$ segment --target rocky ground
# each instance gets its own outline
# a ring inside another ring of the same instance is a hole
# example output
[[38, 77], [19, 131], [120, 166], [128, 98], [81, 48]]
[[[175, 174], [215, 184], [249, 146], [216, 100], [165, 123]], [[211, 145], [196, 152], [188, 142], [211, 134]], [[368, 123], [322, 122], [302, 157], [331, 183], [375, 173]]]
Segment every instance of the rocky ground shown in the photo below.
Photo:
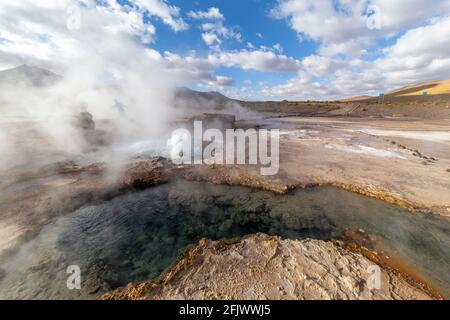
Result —
[[128, 191], [163, 183], [171, 176], [173, 168], [162, 158], [138, 158], [125, 163], [108, 164], [100, 163], [85, 166], [81, 166], [71, 161], [65, 162], [60, 162], [18, 175], [10, 175], [4, 174], [0, 184], [0, 206], [1, 210], [0, 221], [0, 232], [2, 236], [0, 240], [0, 252], [37, 235], [42, 228], [59, 217], [74, 211], [83, 206], [105, 201]]
[[391, 95], [386, 95], [383, 103], [376, 97], [364, 97], [354, 102], [352, 98], [347, 101], [328, 101], [320, 102], [308, 101], [304, 102], [294, 101], [270, 102], [272, 101], [256, 102], [239, 101], [241, 105], [253, 111], [268, 113], [277, 116], [338, 117], [366, 118], [381, 118], [418, 119], [437, 120], [450, 118], [450, 95], [446, 94], [429, 96], [425, 98], [414, 96], [398, 96], [396, 93]]
[[[383, 268], [382, 277], [384, 286], [381, 290], [371, 291], [364, 287], [369, 265], [376, 265], [366, 258], [367, 252], [353, 252], [329, 242], [311, 240], [303, 241], [284, 240], [261, 235], [251, 236], [239, 244], [229, 246], [219, 242], [204, 241], [164, 277], [162, 281], [135, 285], [106, 297], [117, 299], [142, 298], [163, 299], [178, 298], [195, 299], [199, 298], [274, 299], [414, 299], [437, 298], [442, 297], [433, 291], [423, 290], [423, 283], [408, 282], [378, 262]], [[175, 167], [162, 158], [141, 158], [128, 162], [119, 176], [111, 176], [105, 164], [96, 164], [84, 167], [71, 163], [61, 163], [11, 180], [3, 179], [1, 196], [2, 210], [2, 251], [6, 259], [10, 249], [37, 235], [43, 227], [61, 216], [86, 205], [110, 199], [116, 195], [168, 181], [180, 175], [187, 179], [248, 186], [284, 193], [291, 187], [284, 176], [262, 178], [253, 170], [246, 170], [239, 166], [227, 167], [202, 166], [192, 167]], [[204, 252], [193, 258], [192, 253]], [[196, 287], [201, 283], [210, 285]], [[248, 278], [256, 280], [249, 283]]]
[[[319, 185], [332, 185], [384, 200], [409, 209], [450, 216], [450, 126], [447, 118], [426, 120], [397, 118], [373, 118], [341, 117], [344, 109], [331, 106], [319, 112], [331, 113], [326, 117], [298, 117], [269, 118], [265, 120], [239, 122], [240, 127], [281, 128], [280, 172], [276, 176], [262, 177], [258, 167], [249, 166], [195, 166], [177, 167], [162, 158], [136, 158], [119, 163], [100, 163], [85, 165], [72, 161], [64, 161], [31, 169], [27, 171], [2, 173], [0, 184], [0, 251], [4, 252], [37, 235], [43, 227], [57, 218], [86, 205], [107, 200], [125, 192], [162, 183], [178, 176], [191, 180], [209, 181], [220, 184], [243, 185], [283, 193], [297, 187], [303, 188]], [[382, 290], [370, 291], [365, 285], [367, 267], [372, 263], [359, 253], [353, 253], [332, 243], [312, 240], [302, 241], [285, 240], [259, 235], [250, 237], [237, 244], [227, 245], [220, 242], [203, 241], [188, 256], [168, 272], [162, 280], [132, 286], [114, 293], [106, 298], [153, 298], [157, 299], [178, 298], [193, 298], [346, 299], [418, 299], [436, 297], [425, 293], [393, 273], [383, 270], [382, 275]], [[349, 110], [355, 114], [366, 112], [359, 107]], [[437, 114], [443, 115], [448, 110], [439, 105]]]
[[300, 241], [286, 240], [257, 233], [233, 244], [203, 240], [159, 280], [132, 285], [103, 296], [103, 299], [150, 299], [154, 300], [167, 299], [233, 299], [256, 300], [265, 299], [278, 300], [361, 299], [367, 300], [404, 299], [431, 299], [429, 295], [412, 286], [400, 277], [390, 272], [381, 269], [379, 287], [372, 279], [376, 265], [361, 255], [346, 250], [333, 243], [315, 240], [306, 240]]
[[[281, 128], [280, 158], [280, 173], [272, 179], [276, 181], [283, 181], [287, 186], [306, 187], [313, 185], [332, 185], [381, 199], [412, 210], [417, 209], [427, 210], [442, 215], [450, 216], [450, 140], [450, 123], [446, 120], [414, 120], [404, 121], [400, 119], [367, 119], [291, 117], [287, 118], [270, 119], [261, 124], [261, 127]], [[242, 123], [243, 127], [255, 125]]]

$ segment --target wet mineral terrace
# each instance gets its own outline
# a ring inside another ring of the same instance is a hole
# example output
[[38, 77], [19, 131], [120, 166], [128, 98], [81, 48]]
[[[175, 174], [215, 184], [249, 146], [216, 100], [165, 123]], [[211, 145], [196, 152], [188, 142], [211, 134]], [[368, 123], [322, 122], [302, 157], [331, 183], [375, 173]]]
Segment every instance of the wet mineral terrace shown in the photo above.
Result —
[[[429, 214], [411, 213], [377, 200], [332, 187], [322, 187], [293, 191], [285, 196], [249, 188], [178, 180], [170, 183], [121, 196], [95, 206], [86, 206], [57, 220], [43, 229], [37, 237], [0, 257], [0, 298], [68, 299], [97, 298], [102, 294], [132, 282], [138, 282], [158, 277], [182, 255], [189, 246], [195, 245], [201, 238], [220, 239], [231, 239], [258, 232], [294, 239], [312, 238], [325, 240], [344, 239], [349, 230], [362, 233], [372, 240], [375, 249], [383, 248], [384, 254], [397, 257], [413, 267], [441, 292], [448, 296], [450, 291], [450, 223], [447, 218]], [[67, 267], [75, 264], [81, 268], [81, 290], [67, 290]]]

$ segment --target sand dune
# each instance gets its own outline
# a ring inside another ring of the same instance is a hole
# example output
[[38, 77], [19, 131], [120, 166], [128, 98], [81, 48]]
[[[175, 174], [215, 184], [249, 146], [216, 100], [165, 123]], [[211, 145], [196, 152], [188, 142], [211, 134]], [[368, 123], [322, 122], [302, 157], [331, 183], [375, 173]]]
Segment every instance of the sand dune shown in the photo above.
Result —
[[390, 95], [401, 96], [415, 96], [422, 95], [425, 91], [429, 95], [433, 95], [450, 94], [450, 80], [441, 80], [439, 81], [435, 81], [417, 84], [404, 87], [393, 91], [389, 93]]
[[[385, 95], [391, 98], [396, 97], [408, 97], [421, 96], [426, 91], [428, 96], [439, 95], [450, 95], [450, 80], [439, 80], [437, 81], [433, 81], [420, 83], [407, 86], [394, 90]], [[378, 99], [378, 97], [364, 96], [364, 95], [338, 100], [341, 102], [355, 102], [364, 101], [372, 99]]]

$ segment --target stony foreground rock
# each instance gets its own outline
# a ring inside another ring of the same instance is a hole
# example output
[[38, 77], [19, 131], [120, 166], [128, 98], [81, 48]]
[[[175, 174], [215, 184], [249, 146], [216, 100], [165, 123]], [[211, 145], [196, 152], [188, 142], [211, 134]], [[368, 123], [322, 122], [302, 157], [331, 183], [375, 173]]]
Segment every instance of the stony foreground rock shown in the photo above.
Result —
[[428, 295], [387, 271], [381, 270], [381, 289], [369, 289], [370, 277], [377, 266], [363, 256], [346, 250], [332, 243], [318, 240], [305, 240], [299, 241], [287, 240], [262, 234], [257, 234], [245, 238], [237, 243], [229, 244], [219, 241], [203, 240], [160, 279], [126, 287], [104, 296], [103, 299], [291, 299], [431, 299]]

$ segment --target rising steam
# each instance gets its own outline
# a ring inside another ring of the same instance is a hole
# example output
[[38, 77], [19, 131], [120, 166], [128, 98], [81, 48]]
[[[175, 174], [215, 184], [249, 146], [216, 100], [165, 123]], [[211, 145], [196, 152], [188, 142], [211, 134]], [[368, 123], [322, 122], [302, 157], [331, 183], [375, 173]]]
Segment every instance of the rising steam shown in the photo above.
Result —
[[[41, 17], [40, 31], [47, 34], [48, 47], [54, 49], [41, 60], [29, 59], [23, 55], [12, 62], [18, 64], [30, 64], [52, 70], [54, 74], [38, 68], [24, 66], [15, 70], [6, 80], [1, 81], [0, 110], [3, 119], [0, 128], [0, 165], [4, 168], [28, 164], [41, 158], [57, 159], [62, 155], [85, 156], [89, 150], [91, 155], [98, 156], [115, 153], [123, 145], [138, 141], [157, 139], [168, 124], [174, 90], [177, 79], [167, 75], [160, 65], [149, 57], [141, 39], [135, 39], [119, 19], [115, 7], [97, 7], [94, 1], [85, 1], [79, 8], [79, 28], [68, 28], [71, 11], [66, 10], [74, 3], [70, 1], [59, 1], [57, 5], [44, 3], [39, 5], [34, 1], [25, 1], [19, 4], [0, 3], [3, 9], [13, 12], [17, 9], [28, 11], [30, 20], [19, 22], [23, 25], [35, 23], [32, 13], [40, 12]], [[77, 118], [82, 112], [90, 114], [99, 130], [105, 129], [102, 133], [109, 146], [108, 148], [87, 148], [86, 134], [77, 123]], [[33, 153], [34, 157], [29, 157], [30, 148], [35, 149]], [[37, 156], [38, 152], [46, 153]]]

